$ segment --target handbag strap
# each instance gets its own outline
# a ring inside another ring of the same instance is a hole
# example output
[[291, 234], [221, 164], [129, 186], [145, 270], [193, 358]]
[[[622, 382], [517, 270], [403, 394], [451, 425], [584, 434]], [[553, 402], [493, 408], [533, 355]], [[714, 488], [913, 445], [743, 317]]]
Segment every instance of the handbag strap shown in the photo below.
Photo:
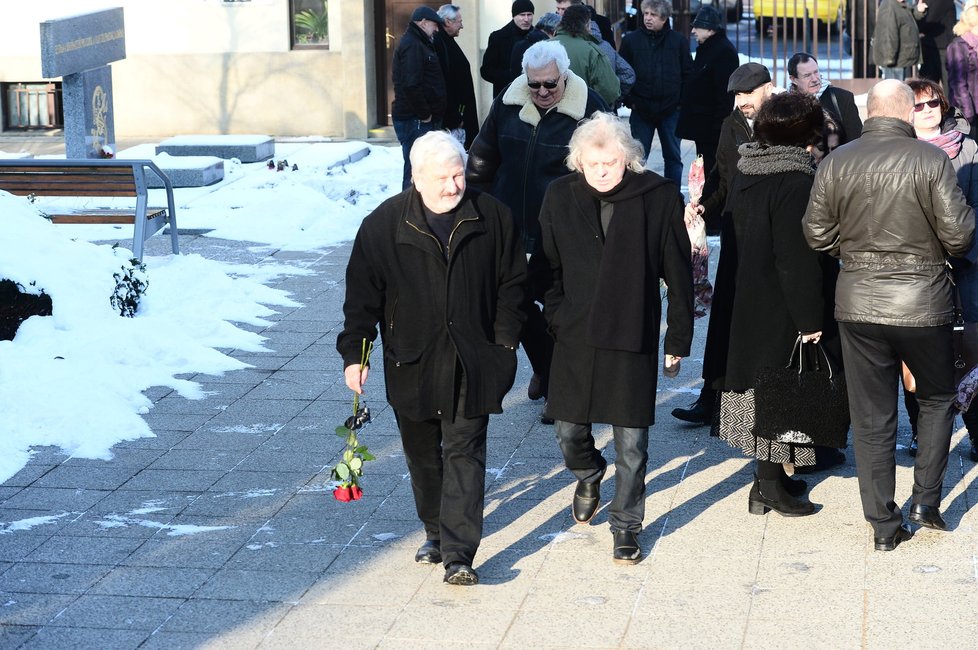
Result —
[[795, 357], [798, 356], [797, 373], [800, 375], [805, 369], [805, 355], [802, 353], [803, 345], [807, 344], [814, 345], [816, 349], [816, 354], [814, 370], [820, 370], [819, 352], [824, 359], [828, 372], [829, 381], [834, 377], [834, 370], [830, 358], [820, 342], [816, 342], [810, 341], [805, 344], [802, 340], [802, 335], [799, 333], [793, 345], [786, 368], [793, 368], [795, 364]]

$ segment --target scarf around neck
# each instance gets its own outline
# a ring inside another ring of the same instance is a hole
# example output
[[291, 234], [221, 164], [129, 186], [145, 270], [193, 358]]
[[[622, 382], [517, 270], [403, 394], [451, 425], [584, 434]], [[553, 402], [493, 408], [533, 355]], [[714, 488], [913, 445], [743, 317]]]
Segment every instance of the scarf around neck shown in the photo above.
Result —
[[956, 158], [960, 151], [964, 137], [964, 133], [954, 130], [950, 130], [939, 134], [930, 138], [920, 137], [919, 139], [939, 147], [952, 159]]
[[800, 147], [781, 145], [773, 145], [769, 146], [754, 142], [742, 144], [738, 149], [740, 156], [737, 166], [739, 171], [746, 175], [767, 175], [796, 171], [815, 176], [815, 169], [814, 160], [810, 152]]

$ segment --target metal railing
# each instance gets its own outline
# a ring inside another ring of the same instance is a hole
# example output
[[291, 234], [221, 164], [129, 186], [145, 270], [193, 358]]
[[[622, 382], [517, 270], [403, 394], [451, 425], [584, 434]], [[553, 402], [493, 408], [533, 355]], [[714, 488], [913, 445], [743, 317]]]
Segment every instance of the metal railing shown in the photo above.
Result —
[[4, 128], [10, 130], [46, 129], [63, 128], [62, 92], [60, 83], [4, 83]]

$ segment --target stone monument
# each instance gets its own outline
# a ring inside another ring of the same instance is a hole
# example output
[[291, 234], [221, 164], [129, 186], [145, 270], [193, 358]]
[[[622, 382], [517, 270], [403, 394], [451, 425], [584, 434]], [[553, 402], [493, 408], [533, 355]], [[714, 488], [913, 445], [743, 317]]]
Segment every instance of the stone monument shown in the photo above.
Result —
[[40, 24], [42, 76], [46, 78], [62, 77], [66, 158], [96, 158], [113, 157], [115, 150], [115, 141], [110, 63], [126, 58], [123, 8], [119, 7], [45, 21]]

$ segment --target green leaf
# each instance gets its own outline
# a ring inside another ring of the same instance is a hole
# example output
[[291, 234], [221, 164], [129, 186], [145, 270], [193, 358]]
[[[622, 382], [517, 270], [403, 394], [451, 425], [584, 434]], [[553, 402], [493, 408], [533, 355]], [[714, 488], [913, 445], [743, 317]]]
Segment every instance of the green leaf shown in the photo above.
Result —
[[346, 426], [342, 425], [336, 427], [335, 432], [337, 436], [342, 437], [346, 437], [352, 432]]
[[350, 475], [350, 468], [345, 463], [339, 462], [334, 469], [334, 470], [341, 480], [347, 480]]
[[375, 460], [375, 456], [366, 451], [366, 448], [364, 448], [364, 451], [360, 452], [364, 461], [370, 461]]

